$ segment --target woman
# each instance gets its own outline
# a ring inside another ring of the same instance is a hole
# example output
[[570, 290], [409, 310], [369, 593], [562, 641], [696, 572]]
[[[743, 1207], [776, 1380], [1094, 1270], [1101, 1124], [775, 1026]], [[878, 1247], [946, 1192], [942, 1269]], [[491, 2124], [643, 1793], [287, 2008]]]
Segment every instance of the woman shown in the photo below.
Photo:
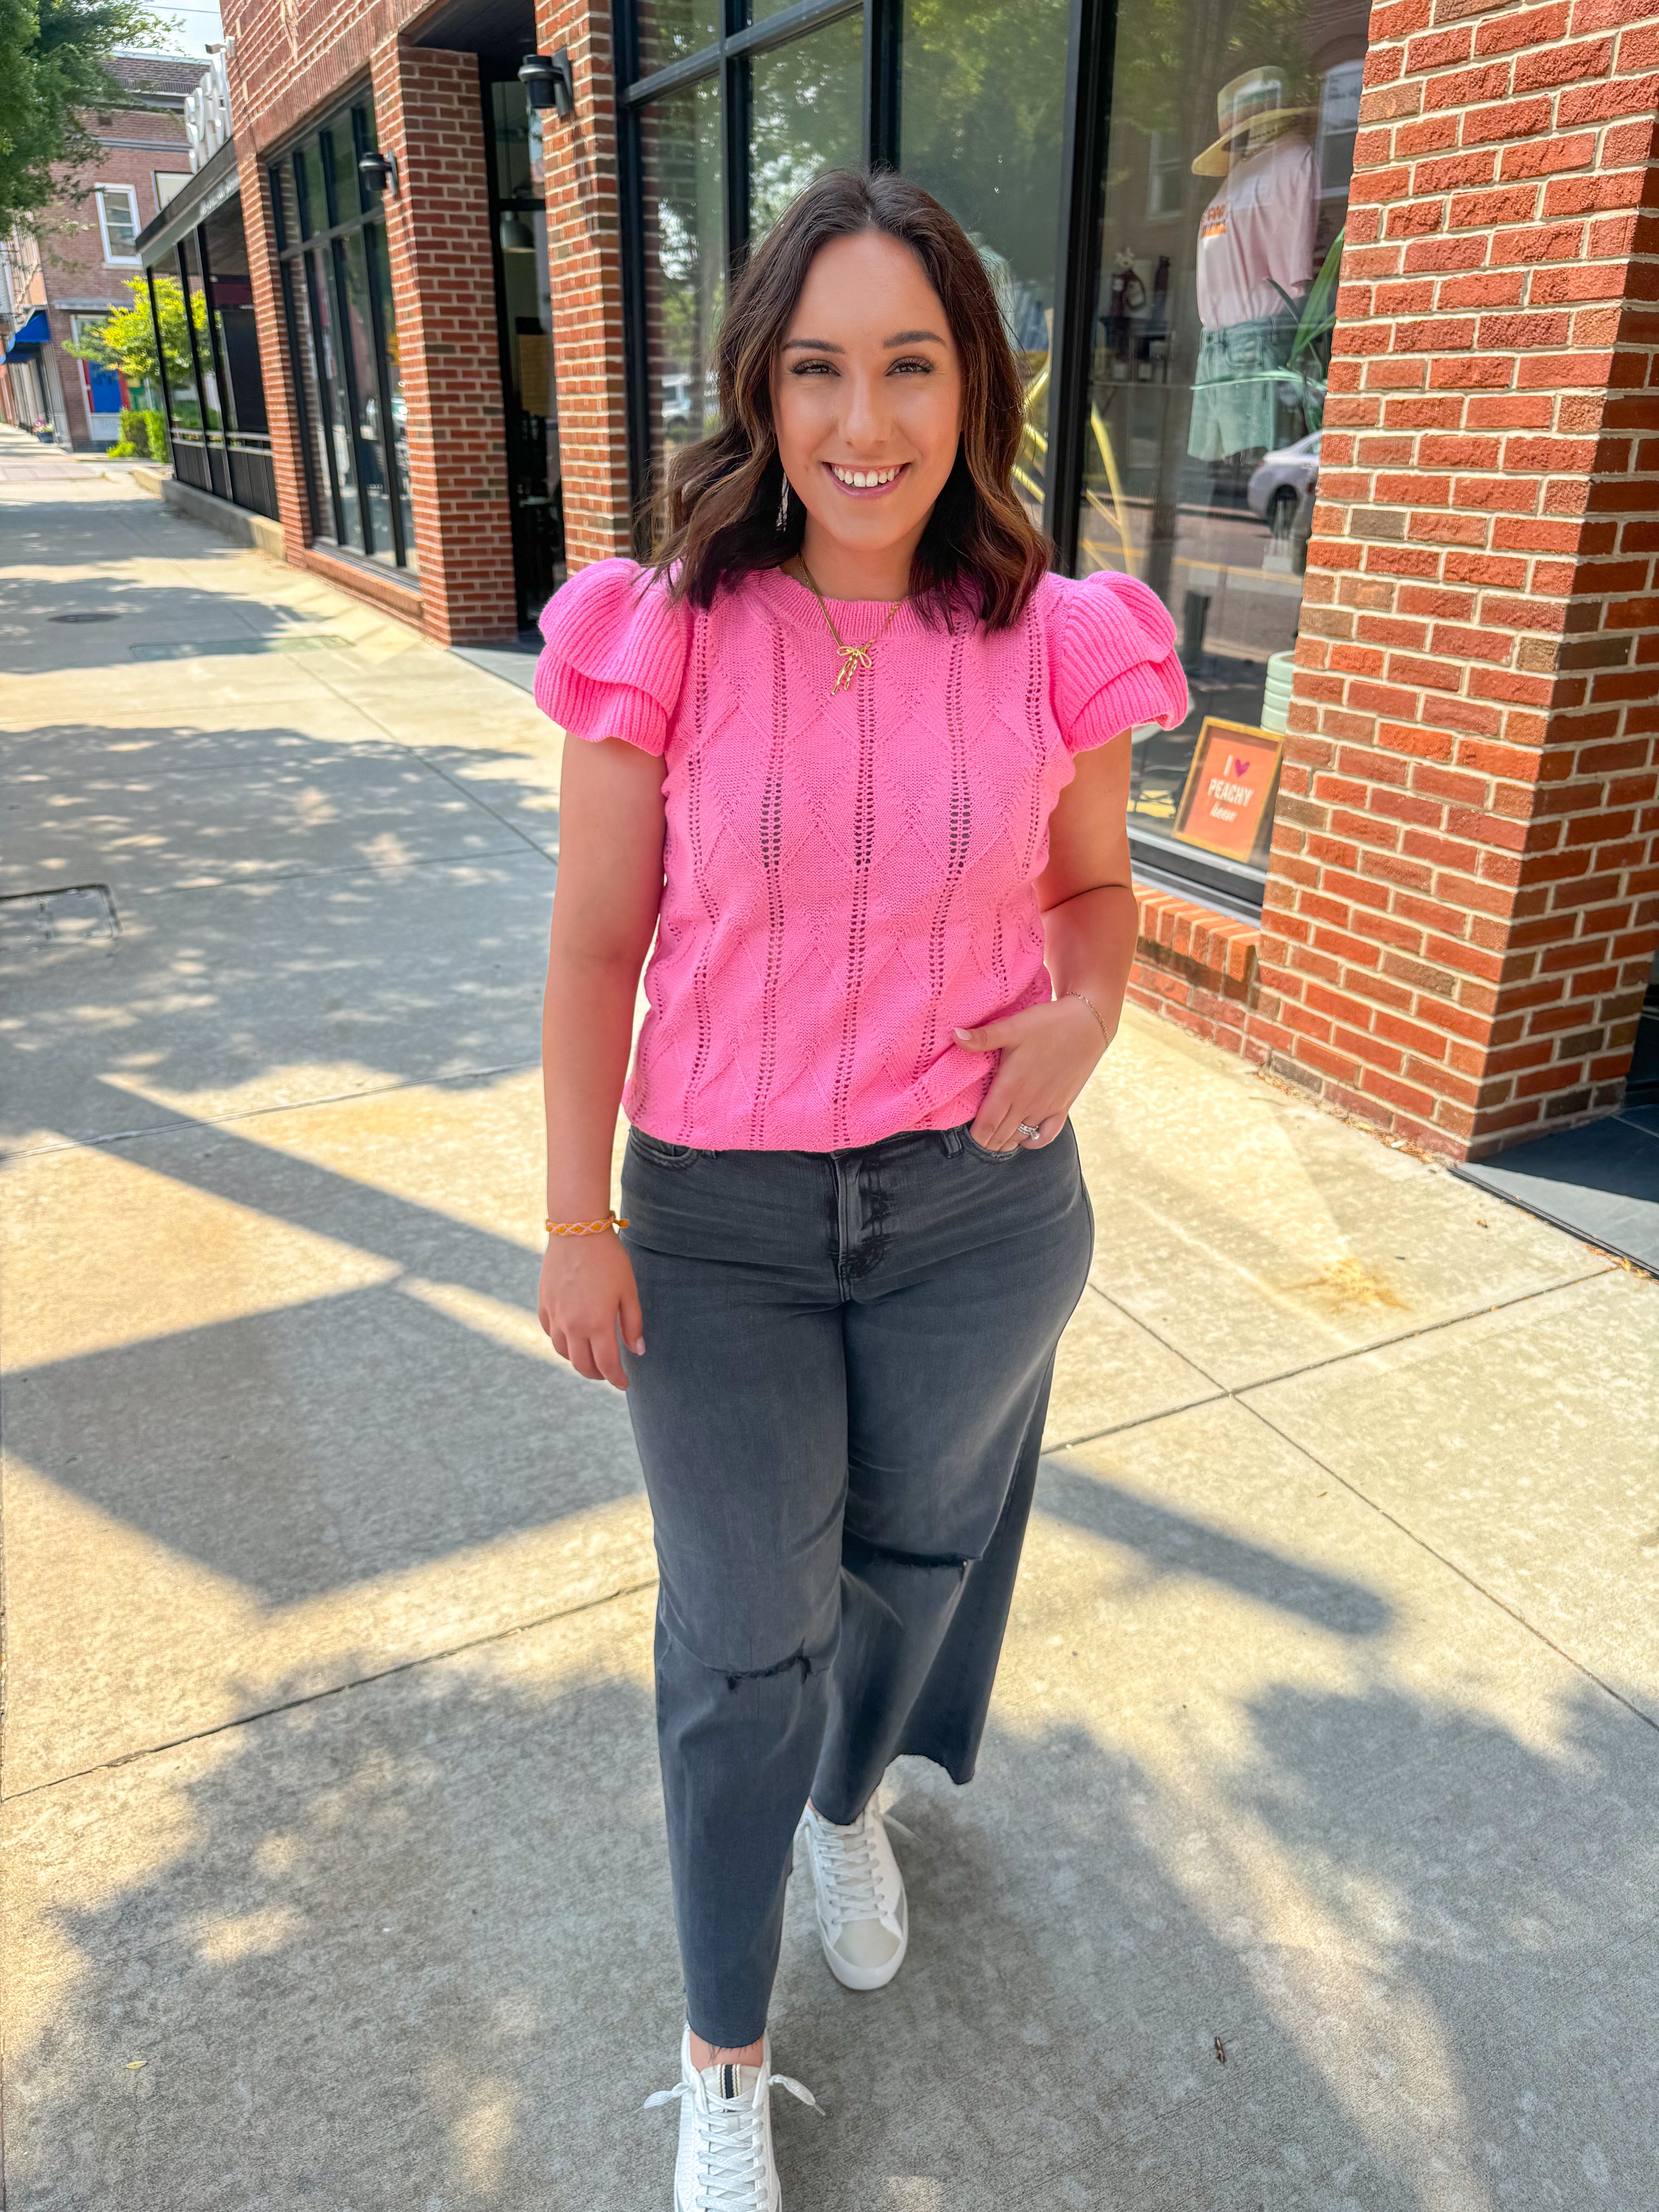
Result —
[[[536, 696], [568, 735], [544, 1028], [549, 1225], [539, 1314], [556, 1347], [584, 1375], [626, 1389], [652, 1507], [661, 1578], [655, 1649], [659, 1744], [686, 2010], [675, 2212], [777, 2212], [768, 2085], [766, 2022], [794, 1838], [804, 1831], [825, 1960], [844, 1986], [873, 1990], [900, 1970], [909, 1939], [903, 1881], [873, 1799], [890, 1760], [917, 1753], [971, 1777], [1030, 1501], [1055, 1344], [1085, 1285], [1093, 1227], [1067, 1113], [1115, 1030], [1136, 936], [1124, 811], [1130, 724], [1182, 720], [1188, 704], [1168, 616], [1146, 587], [1119, 575], [1060, 580], [1011, 488], [1023, 416], [1020, 377], [980, 257], [950, 215], [902, 177], [840, 172], [820, 178], [783, 215], [737, 286], [719, 343], [720, 429], [675, 459], [654, 567], [611, 560], [578, 574], [549, 605]], [[608, 1204], [617, 1103], [631, 1121], [618, 1218]], [[636, 980], [653, 934], [645, 1024], [628, 1070]]]

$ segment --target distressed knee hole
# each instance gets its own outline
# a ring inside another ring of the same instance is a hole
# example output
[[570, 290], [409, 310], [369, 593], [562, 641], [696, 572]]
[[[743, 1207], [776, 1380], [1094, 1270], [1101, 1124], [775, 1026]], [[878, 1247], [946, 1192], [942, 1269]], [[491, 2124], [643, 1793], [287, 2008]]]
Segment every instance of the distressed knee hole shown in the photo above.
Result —
[[812, 1671], [812, 1661], [804, 1646], [794, 1654], [767, 1668], [744, 1671], [717, 1670], [724, 1673], [729, 1692], [736, 1692], [742, 1684], [776, 1678], [799, 1668], [803, 1682], [809, 1679]]

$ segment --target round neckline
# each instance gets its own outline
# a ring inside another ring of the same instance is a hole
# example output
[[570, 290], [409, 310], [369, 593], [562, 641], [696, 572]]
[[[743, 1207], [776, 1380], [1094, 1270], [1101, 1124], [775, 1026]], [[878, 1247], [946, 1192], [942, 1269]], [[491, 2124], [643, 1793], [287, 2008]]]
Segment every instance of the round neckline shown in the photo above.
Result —
[[[909, 594], [897, 601], [881, 599], [848, 599], [836, 598], [826, 593], [823, 595], [823, 604], [837, 610], [845, 609], [872, 613], [883, 619], [890, 614], [896, 625], [915, 604]], [[779, 568], [753, 572], [763, 579], [778, 580], [797, 599], [803, 612], [810, 611], [822, 620], [820, 602], [811, 589]]]

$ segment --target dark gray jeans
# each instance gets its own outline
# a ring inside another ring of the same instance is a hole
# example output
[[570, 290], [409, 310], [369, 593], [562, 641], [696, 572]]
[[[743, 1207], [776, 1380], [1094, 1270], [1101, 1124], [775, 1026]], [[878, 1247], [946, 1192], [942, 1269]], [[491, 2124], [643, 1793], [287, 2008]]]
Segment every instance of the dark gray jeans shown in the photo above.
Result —
[[1056, 1342], [1082, 1291], [1093, 1246], [1092, 1218], [1069, 1124], [1047, 1148], [993, 1156], [959, 1129], [908, 1133], [848, 1152], [697, 1152], [633, 1132], [623, 1176], [624, 1234], [641, 1295], [645, 1355], [627, 1357], [630, 1412], [653, 1510], [660, 1580], [656, 1645], [657, 1716], [675, 1900], [690, 2027], [712, 2044], [742, 2047], [762, 2035], [776, 1965], [793, 1832], [808, 1796], [831, 1821], [854, 1820], [900, 1752], [922, 1753], [964, 1782], [973, 1772], [1030, 1502]]

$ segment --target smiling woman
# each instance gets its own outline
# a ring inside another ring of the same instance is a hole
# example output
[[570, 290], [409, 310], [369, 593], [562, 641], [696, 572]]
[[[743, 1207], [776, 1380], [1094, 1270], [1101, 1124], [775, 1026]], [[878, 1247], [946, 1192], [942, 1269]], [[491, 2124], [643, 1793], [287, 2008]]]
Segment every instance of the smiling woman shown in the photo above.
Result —
[[[548, 606], [536, 697], [568, 733], [544, 1024], [548, 1228], [539, 1313], [554, 1345], [583, 1374], [628, 1389], [660, 1560], [656, 1705], [686, 2001], [676, 2208], [778, 2212], [765, 2026], [793, 1835], [805, 1835], [826, 1964], [844, 1987], [873, 1991], [900, 1972], [908, 1943], [908, 1899], [874, 1795], [899, 1752], [930, 1756], [962, 1783], [972, 1776], [1029, 1509], [1056, 1342], [1082, 1289], [1094, 1242], [1068, 1110], [1115, 1030], [1136, 934], [1125, 823], [1129, 726], [1180, 720], [1187, 702], [1168, 615], [1132, 578], [1060, 579], [1013, 488], [1024, 422], [1021, 379], [984, 259], [939, 203], [901, 175], [842, 171], [818, 179], [781, 213], [737, 286], [716, 345], [719, 422], [671, 460], [653, 565], [605, 561], [575, 575]], [[619, 1213], [610, 1210], [611, 1138], [619, 1099], [632, 1123]], [[629, 1071], [632, 1012], [647, 949], [647, 1015]]]
[[[658, 570], [696, 605], [708, 605], [726, 578], [799, 559], [812, 519], [831, 526], [816, 565], [834, 564], [818, 582], [834, 595], [871, 596], [870, 556], [886, 549], [879, 599], [910, 593], [937, 613], [960, 593], [992, 627], [1004, 626], [1024, 605], [1048, 567], [1048, 546], [1014, 495], [1010, 480], [1024, 428], [1024, 391], [994, 293], [981, 258], [955, 221], [926, 192], [898, 174], [830, 172], [799, 197], [757, 253], [725, 323], [718, 351], [720, 424], [710, 437], [674, 456], [665, 489]], [[848, 506], [853, 494], [881, 511], [858, 520]], [[842, 532], [857, 576], [842, 574]]]

